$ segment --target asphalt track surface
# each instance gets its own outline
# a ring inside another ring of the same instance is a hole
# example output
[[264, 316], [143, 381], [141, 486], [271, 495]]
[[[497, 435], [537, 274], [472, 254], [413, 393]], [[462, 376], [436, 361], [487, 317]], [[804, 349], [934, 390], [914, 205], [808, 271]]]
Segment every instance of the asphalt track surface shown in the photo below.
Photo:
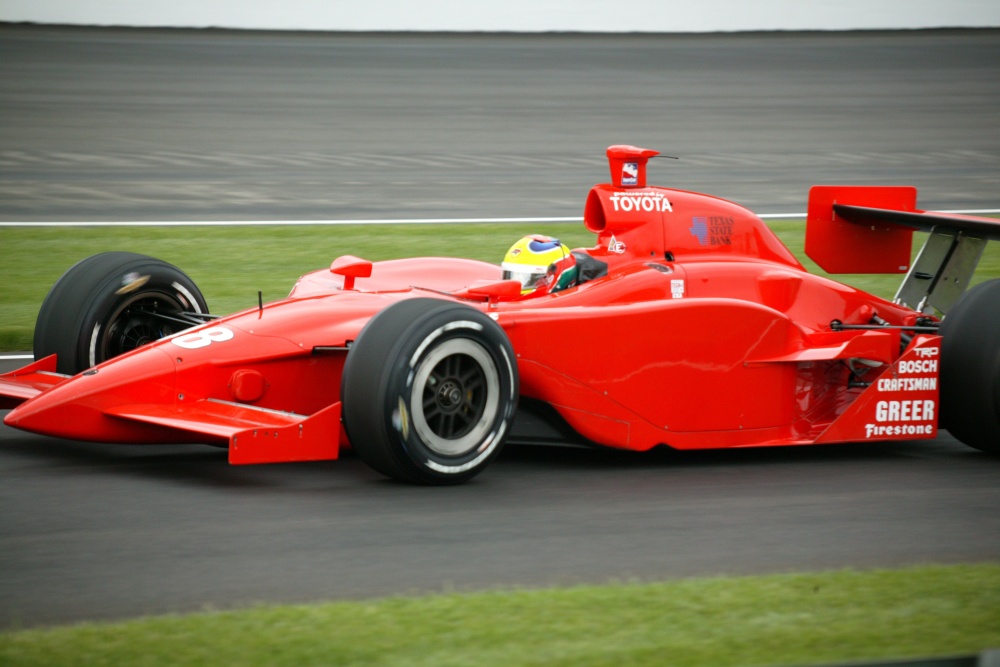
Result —
[[[715, 192], [763, 211], [801, 210], [812, 182], [904, 182], [919, 185], [927, 208], [993, 208], [998, 205], [1000, 44], [997, 31], [880, 34], [619, 37], [561, 36], [344, 36], [24, 29], [0, 28], [0, 220], [96, 220], [558, 216], [579, 214], [587, 187], [606, 178], [603, 148], [620, 141], [655, 147], [685, 159], [654, 163], [658, 182]], [[698, 453], [631, 453], [567, 448], [511, 447], [487, 472], [462, 488], [417, 489], [384, 480], [357, 460], [238, 468], [228, 466], [224, 451], [205, 447], [115, 446], [54, 440], [0, 427], [0, 626], [33, 625], [251, 604], [367, 597], [402, 593], [921, 563], [995, 561], [1000, 555], [1000, 459], [966, 448], [945, 434], [934, 441]]]
[[609, 177], [603, 151], [611, 143], [632, 143], [681, 157], [681, 161], [654, 161], [650, 176], [655, 183], [717, 194], [761, 212], [803, 212], [809, 186], [816, 183], [900, 183], [918, 186], [924, 208], [999, 208], [1000, 197], [1000, 38], [999, 31], [669, 36], [439, 36], [280, 34], [200, 31], [143, 31], [27, 29], [0, 25], [0, 220], [162, 220], [580, 216], [588, 187]]

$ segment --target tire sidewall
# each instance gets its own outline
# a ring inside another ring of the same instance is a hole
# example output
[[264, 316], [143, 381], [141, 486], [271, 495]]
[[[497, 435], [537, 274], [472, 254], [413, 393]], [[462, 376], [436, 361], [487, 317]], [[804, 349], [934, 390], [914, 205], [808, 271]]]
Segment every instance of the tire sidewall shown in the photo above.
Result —
[[942, 342], [941, 365], [941, 425], [964, 443], [984, 451], [1000, 452], [1000, 280], [992, 280], [981, 284], [968, 291], [944, 318], [941, 328]]
[[[482, 471], [500, 451], [516, 410], [519, 387], [514, 352], [505, 332], [492, 318], [469, 306], [444, 299], [417, 297], [400, 300], [380, 310], [361, 329], [345, 361], [341, 379], [342, 418], [345, 430], [355, 452], [373, 469], [397, 481], [429, 485], [450, 485], [466, 481]], [[416, 390], [414, 374], [436, 349], [460, 339], [475, 343], [498, 371], [498, 409], [485, 434], [496, 434], [483, 450], [461, 456], [443, 456], [421, 440], [399, 409], [400, 400], [408, 412]]]
[[[450, 313], [443, 313], [418, 323], [403, 338], [389, 372], [383, 413], [387, 419], [386, 432], [407, 454], [406, 458], [419, 468], [421, 474], [438, 479], [464, 480], [485, 467], [498, 453], [510, 427], [516, 408], [518, 390], [512, 349], [503, 331], [489, 318], [470, 308], [462, 308], [463, 312], [457, 319]], [[470, 341], [481, 351], [493, 366], [485, 372], [495, 374], [497, 385], [488, 389], [499, 393], [488, 398], [497, 404], [492, 414], [487, 410], [482, 417], [484, 435], [462, 454], [447, 455], [435, 450], [420, 434], [416, 422], [416, 403], [420, 401], [423, 387], [417, 385], [418, 371], [434, 352], [457, 341]]]
[[[60, 373], [74, 374], [106, 360], [103, 350], [96, 348], [97, 341], [111, 323], [109, 319], [125, 304], [139, 299], [160, 297], [177, 302], [185, 312], [208, 313], [207, 305], [200, 291], [188, 276], [171, 264], [140, 254], [120, 252], [109, 252], [87, 258], [70, 268], [52, 288], [43, 303], [37, 320], [34, 341], [35, 358], [40, 358], [53, 353], [57, 354]], [[146, 281], [132, 291], [127, 288], [138, 280]]]

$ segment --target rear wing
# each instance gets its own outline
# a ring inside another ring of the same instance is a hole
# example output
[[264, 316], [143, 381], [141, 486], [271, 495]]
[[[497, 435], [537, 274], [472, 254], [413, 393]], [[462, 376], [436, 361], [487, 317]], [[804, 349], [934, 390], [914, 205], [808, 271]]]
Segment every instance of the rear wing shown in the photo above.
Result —
[[[925, 314], [945, 314], [966, 290], [988, 239], [1000, 239], [1000, 220], [956, 214], [929, 212], [916, 209], [916, 189], [908, 186], [813, 186], [809, 194], [805, 248], [806, 254], [829, 273], [906, 273], [894, 301]], [[913, 230], [930, 232], [915, 260], [911, 263]]]

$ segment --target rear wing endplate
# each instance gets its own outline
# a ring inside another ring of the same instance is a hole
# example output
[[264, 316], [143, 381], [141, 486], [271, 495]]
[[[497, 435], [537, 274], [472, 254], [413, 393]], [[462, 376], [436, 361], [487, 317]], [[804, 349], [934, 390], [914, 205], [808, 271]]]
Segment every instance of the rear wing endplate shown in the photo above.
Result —
[[[831, 273], [906, 273], [894, 301], [924, 314], [946, 313], [967, 289], [988, 239], [1000, 239], [1000, 220], [963, 215], [915, 210], [916, 188], [903, 186], [815, 186], [810, 191], [805, 252], [825, 270]], [[913, 230], [930, 232], [915, 260], [910, 264]]]

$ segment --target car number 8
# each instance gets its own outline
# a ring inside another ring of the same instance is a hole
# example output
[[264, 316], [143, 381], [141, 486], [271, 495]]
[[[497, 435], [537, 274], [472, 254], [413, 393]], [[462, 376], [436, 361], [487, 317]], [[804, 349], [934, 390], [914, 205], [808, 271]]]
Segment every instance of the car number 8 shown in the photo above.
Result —
[[191, 350], [205, 347], [214, 342], [224, 342], [233, 338], [234, 334], [232, 330], [225, 327], [219, 326], [188, 334], [172, 339], [172, 343], [182, 348]]

